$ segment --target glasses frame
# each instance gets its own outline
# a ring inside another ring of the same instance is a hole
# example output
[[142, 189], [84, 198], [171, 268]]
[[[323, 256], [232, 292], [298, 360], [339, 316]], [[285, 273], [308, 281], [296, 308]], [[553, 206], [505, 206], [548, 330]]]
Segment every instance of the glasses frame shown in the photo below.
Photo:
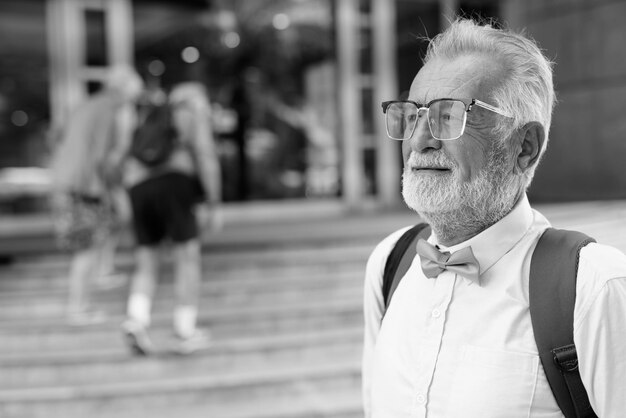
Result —
[[[409, 103], [416, 106], [418, 117], [421, 110], [426, 110], [426, 118], [428, 122], [429, 130], [433, 138], [442, 141], [455, 140], [462, 136], [466, 127], [467, 113], [471, 111], [473, 106], [477, 106], [493, 112], [505, 117], [511, 118], [513, 116], [501, 109], [476, 99], [437, 98], [424, 105], [410, 100], [397, 100], [385, 101], [381, 103], [383, 112], [386, 116], [389, 106], [395, 103]], [[445, 100], [449, 100], [463, 103], [465, 107], [461, 131], [458, 136], [451, 138], [438, 138], [434, 135], [429, 116], [430, 106], [434, 103]], [[410, 134], [407, 138], [396, 138], [389, 134], [388, 119], [389, 118], [385, 117], [385, 126], [387, 135], [390, 139], [402, 141], [409, 139], [412, 137], [418, 124], [419, 118], [416, 118]]]

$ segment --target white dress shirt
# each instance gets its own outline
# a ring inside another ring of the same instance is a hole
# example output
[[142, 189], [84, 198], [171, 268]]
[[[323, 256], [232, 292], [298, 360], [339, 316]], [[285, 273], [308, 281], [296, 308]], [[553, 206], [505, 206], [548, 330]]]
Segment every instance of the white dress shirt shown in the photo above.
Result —
[[[423, 276], [418, 255], [396, 290], [381, 326], [384, 303], [381, 289], [384, 266], [388, 255], [405, 228], [390, 235], [375, 248], [367, 263], [364, 294], [365, 331], [363, 361], [363, 394], [366, 417], [381, 418], [425, 417], [434, 418], [507, 418], [511, 417], [554, 418], [563, 416], [552, 394], [539, 358], [529, 312], [529, 272], [531, 257], [540, 235], [550, 224], [540, 213], [532, 209], [525, 196], [505, 218], [473, 238], [444, 250], [453, 252], [470, 245], [480, 265], [480, 279], [476, 283], [446, 270], [433, 280]], [[626, 256], [615, 248], [593, 243], [581, 249], [577, 280], [577, 294], [574, 316], [574, 339], [578, 354], [581, 376], [595, 412], [600, 418], [626, 417]], [[437, 245], [436, 237], [432, 234], [428, 241]]]

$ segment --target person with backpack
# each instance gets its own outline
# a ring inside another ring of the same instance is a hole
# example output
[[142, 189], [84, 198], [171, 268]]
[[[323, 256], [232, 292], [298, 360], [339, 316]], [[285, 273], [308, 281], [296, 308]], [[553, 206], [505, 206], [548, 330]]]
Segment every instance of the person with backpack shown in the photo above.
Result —
[[202, 278], [200, 231], [196, 214], [197, 206], [204, 204], [209, 207], [214, 227], [218, 227], [219, 204], [221, 199], [221, 178], [216, 146], [211, 130], [209, 100], [203, 85], [194, 81], [175, 85], [166, 101], [140, 110], [140, 125], [135, 133], [125, 174], [133, 217], [133, 230], [136, 243], [136, 268], [131, 280], [130, 292], [127, 304], [127, 319], [121, 326], [131, 350], [138, 355], [149, 355], [155, 348], [148, 333], [151, 322], [152, 303], [158, 278], [161, 244], [166, 243], [173, 256], [176, 305], [173, 314], [173, 328], [177, 341], [174, 350], [184, 354], [206, 347], [209, 342], [208, 331], [196, 327]]
[[387, 100], [382, 105], [389, 138], [401, 141], [404, 164], [401, 193], [406, 203], [425, 223], [395, 231], [379, 243], [369, 257], [366, 268], [364, 294], [363, 400], [366, 418], [411, 417], [449, 418], [558, 417], [623, 417], [626, 411], [626, 255], [616, 249], [596, 242], [581, 233], [551, 229], [548, 219], [531, 207], [525, 192], [546, 149], [555, 99], [551, 64], [533, 40], [511, 31], [460, 18], [430, 41], [423, 65], [414, 79], [407, 100]]

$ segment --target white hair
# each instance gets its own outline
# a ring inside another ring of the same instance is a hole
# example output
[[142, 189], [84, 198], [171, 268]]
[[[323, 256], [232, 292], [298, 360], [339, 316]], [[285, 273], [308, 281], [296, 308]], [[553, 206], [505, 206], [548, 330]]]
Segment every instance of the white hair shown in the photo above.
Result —
[[140, 76], [131, 66], [125, 65], [114, 65], [109, 71], [105, 80], [105, 87], [108, 89], [118, 91], [126, 94], [132, 96], [139, 94], [143, 88], [144, 85], [143, 80]]
[[[503, 66], [505, 76], [501, 84], [490, 93], [492, 104], [513, 115], [513, 119], [499, 118], [493, 133], [504, 141], [518, 128], [529, 122], [536, 121], [543, 126], [545, 134], [544, 144], [539, 155], [544, 153], [547, 145], [553, 110], [556, 100], [552, 76], [552, 63], [543, 53], [535, 41], [526, 35], [515, 33], [509, 30], [497, 29], [489, 24], [481, 24], [469, 19], [458, 18], [443, 32], [434, 37], [430, 42], [423, 63], [435, 58], [451, 59], [472, 54], [482, 54], [492, 58]], [[530, 185], [537, 164], [525, 172], [526, 186]]]

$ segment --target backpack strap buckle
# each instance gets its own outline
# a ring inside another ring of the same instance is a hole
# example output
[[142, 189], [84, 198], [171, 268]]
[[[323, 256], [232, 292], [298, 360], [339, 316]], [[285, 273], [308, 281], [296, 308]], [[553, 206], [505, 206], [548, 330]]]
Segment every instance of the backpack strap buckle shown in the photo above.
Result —
[[563, 347], [556, 348], [552, 350], [554, 362], [562, 373], [567, 373], [574, 372], [578, 370], [578, 361], [576, 349], [575, 345], [571, 344]]

